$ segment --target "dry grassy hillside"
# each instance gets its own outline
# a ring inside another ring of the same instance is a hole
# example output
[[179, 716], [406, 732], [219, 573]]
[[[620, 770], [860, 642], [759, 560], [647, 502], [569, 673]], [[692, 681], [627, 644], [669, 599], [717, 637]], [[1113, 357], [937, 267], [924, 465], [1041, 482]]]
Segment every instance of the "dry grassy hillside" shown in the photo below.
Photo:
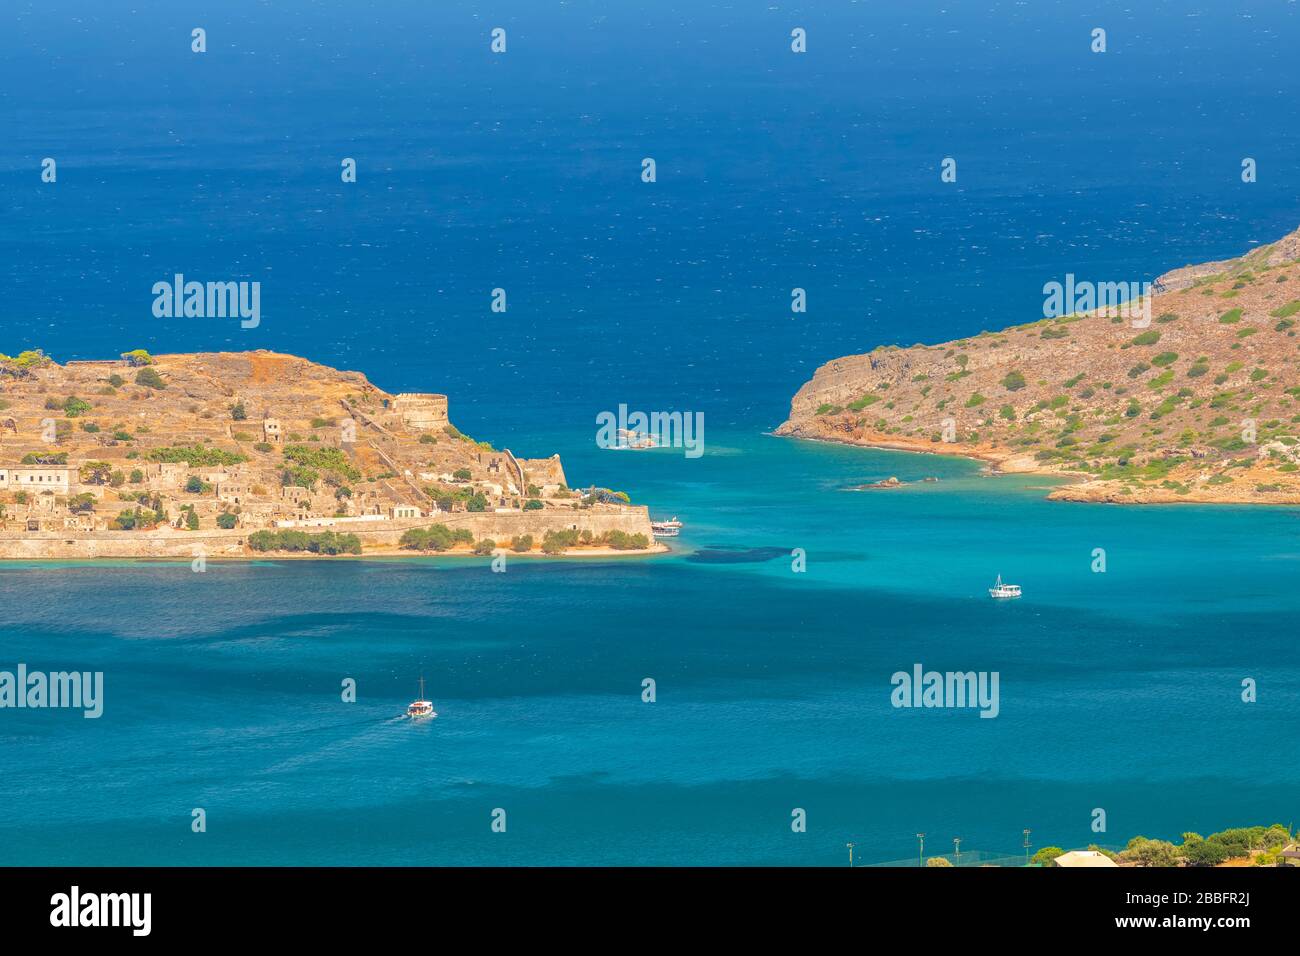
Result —
[[1300, 283], [1300, 235], [1300, 230], [1237, 259], [1174, 270], [1157, 281], [1149, 327], [1135, 327], [1131, 318], [1097, 312], [1041, 320], [938, 345], [888, 346], [827, 362], [796, 394], [780, 434], [867, 445], [964, 454], [989, 460], [1005, 470], [1071, 473], [1084, 479], [1055, 491], [1053, 497], [1113, 501], [1231, 501], [1300, 502]]

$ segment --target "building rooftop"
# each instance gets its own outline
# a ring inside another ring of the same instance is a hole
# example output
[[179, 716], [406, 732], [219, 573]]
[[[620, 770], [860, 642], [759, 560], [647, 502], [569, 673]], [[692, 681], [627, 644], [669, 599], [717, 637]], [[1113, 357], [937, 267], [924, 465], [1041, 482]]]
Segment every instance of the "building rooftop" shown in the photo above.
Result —
[[1117, 867], [1116, 862], [1100, 852], [1091, 850], [1077, 850], [1067, 852], [1056, 858], [1054, 864], [1060, 867]]

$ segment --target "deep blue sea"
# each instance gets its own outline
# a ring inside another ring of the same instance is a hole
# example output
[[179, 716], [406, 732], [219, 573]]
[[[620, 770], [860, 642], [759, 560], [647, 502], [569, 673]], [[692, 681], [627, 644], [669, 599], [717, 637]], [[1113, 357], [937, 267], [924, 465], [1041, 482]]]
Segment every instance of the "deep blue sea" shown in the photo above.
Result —
[[[1112, 506], [1047, 503], [1044, 478], [985, 477], [974, 462], [788, 441], [768, 436], [819, 363], [881, 344], [939, 341], [1040, 317], [1043, 283], [1066, 275], [1138, 282], [1186, 263], [1236, 255], [1300, 225], [1300, 104], [1295, 95], [1296, 3], [645, 2], [132, 2], [13, 0], [0, 15], [0, 353], [41, 346], [60, 361], [150, 351], [274, 348], [365, 373], [387, 391], [444, 391], [461, 430], [524, 455], [562, 454], [571, 483], [608, 485], [688, 524], [672, 555], [655, 559], [513, 561], [504, 575], [473, 559], [225, 564], [0, 565], [0, 668], [103, 670], [107, 704], [98, 721], [65, 711], [0, 711], [0, 864], [815, 864], [892, 860], [929, 848], [1016, 852], [1028, 827], [1035, 845], [1080, 846], [1295, 819], [1300, 813], [1300, 665], [1293, 622], [1300, 609], [1300, 509]], [[594, 416], [619, 407], [704, 412], [706, 454], [598, 450]], [[891, 708], [891, 673], [913, 666], [1000, 673], [1001, 714]], [[151, 285], [178, 272], [195, 279], [260, 281], [263, 321], [153, 318]], [[397, 718], [423, 672], [440, 717], [417, 725]], [[992, 603], [985, 590], [998, 573], [1026, 588], [1022, 601]], [[844, 489], [888, 476], [942, 479], [885, 492]], [[940, 183], [939, 162], [957, 159], [958, 183]], [[791, 314], [791, 288], [807, 289], [808, 312]], [[808, 53], [789, 51], [794, 26], [808, 30]], [[1107, 29], [1107, 53], [1089, 52], [1093, 27]], [[208, 52], [190, 52], [192, 28], [207, 29]], [[358, 182], [340, 182], [342, 158], [357, 159]], [[41, 183], [42, 158], [57, 159], [57, 183]], [[505, 55], [488, 49], [496, 26], [508, 31]], [[1241, 182], [1242, 158], [1257, 160], [1258, 182]], [[642, 158], [656, 159], [657, 182], [640, 182]], [[1241, 702], [1242, 679], [1258, 681], [1258, 702]], [[492, 289], [507, 290], [507, 312], [490, 311]], [[792, 809], [807, 811], [807, 833], [791, 832]], [[357, 680], [358, 702], [339, 700], [346, 677]], [[1107, 833], [1091, 832], [1094, 807], [1107, 811]], [[202, 807], [208, 832], [191, 833], [191, 810]], [[493, 809], [507, 811], [507, 833], [490, 830]]]

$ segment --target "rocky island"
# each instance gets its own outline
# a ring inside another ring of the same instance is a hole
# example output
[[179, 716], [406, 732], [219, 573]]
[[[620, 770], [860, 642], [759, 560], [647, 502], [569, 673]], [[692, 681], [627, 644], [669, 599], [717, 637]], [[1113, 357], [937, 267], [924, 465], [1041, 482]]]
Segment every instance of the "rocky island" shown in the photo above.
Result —
[[827, 362], [799, 389], [777, 434], [902, 450], [960, 454], [991, 462], [996, 470], [1067, 475], [1077, 479], [1050, 492], [1054, 499], [1120, 502], [1300, 502], [1300, 234], [1300, 230], [1238, 258], [1173, 270], [1153, 282], [1140, 314], [1104, 307], [1048, 318], [937, 345], [889, 346]]
[[449, 420], [446, 395], [385, 393], [360, 373], [335, 370], [295, 356], [264, 351], [152, 356], [138, 349], [116, 360], [57, 363], [37, 349], [0, 358], [0, 559], [301, 556], [454, 553], [613, 554], [665, 550], [653, 540], [647, 509], [610, 488], [570, 489], [559, 458], [524, 458], [463, 435]]

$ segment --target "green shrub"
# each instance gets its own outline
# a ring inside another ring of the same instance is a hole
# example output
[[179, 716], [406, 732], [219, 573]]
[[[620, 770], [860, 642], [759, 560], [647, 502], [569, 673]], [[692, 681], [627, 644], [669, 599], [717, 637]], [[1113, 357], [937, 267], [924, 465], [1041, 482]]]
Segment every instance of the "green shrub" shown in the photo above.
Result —
[[134, 367], [141, 367], [150, 365], [154, 362], [152, 356], [145, 349], [137, 349], [127, 352], [121, 353], [121, 358], [126, 361], [129, 366]]
[[1039, 849], [1031, 859], [1031, 863], [1041, 866], [1048, 866], [1052, 865], [1054, 860], [1066, 852], [1063, 848], [1056, 846], [1050, 846]]
[[427, 528], [410, 529], [404, 532], [399, 541], [400, 547], [413, 550], [430, 551], [446, 551], [452, 546], [454, 538], [451, 529], [443, 524], [437, 524]]
[[1140, 835], [1132, 839], [1120, 855], [1123, 860], [1143, 866], [1156, 866], [1169, 867], [1177, 865], [1179, 854], [1178, 848], [1168, 841], [1158, 840], [1150, 840]]
[[55, 453], [51, 452], [33, 452], [25, 454], [21, 460], [22, 464], [45, 465], [63, 465], [67, 463], [68, 456], [68, 452], [59, 452]]
[[27, 378], [33, 370], [48, 366], [53, 361], [40, 349], [25, 350], [15, 357], [10, 356], [0, 353], [0, 374], [6, 375], [16, 378]]
[[161, 376], [155, 368], [148, 366], [139, 370], [135, 377], [136, 384], [144, 386], [153, 389], [161, 390], [167, 387]]
[[361, 542], [355, 534], [339, 534], [328, 532], [313, 535], [303, 531], [285, 529], [273, 531], [264, 529], [255, 532], [248, 537], [248, 546], [255, 551], [267, 551], [308, 552], [328, 555], [347, 554], [361, 555]]
[[232, 465], [247, 461], [247, 456], [236, 452], [228, 452], [209, 445], [196, 444], [191, 446], [172, 446], [153, 449], [148, 452], [148, 457], [154, 462], [178, 463], [182, 462], [192, 467], [212, 467]]
[[543, 552], [549, 554], [560, 554], [579, 543], [579, 531], [572, 529], [563, 529], [565, 530], [547, 531], [543, 537], [542, 548]]
[[149, 530], [166, 521], [166, 512], [161, 510], [153, 510], [136, 507], [137, 508], [123, 510], [110, 524], [110, 528], [114, 530]]
[[1197, 834], [1191, 833], [1184, 835], [1184, 843], [1181, 849], [1181, 854], [1189, 866], [1216, 866], [1226, 861], [1229, 855], [1225, 847], [1218, 843], [1207, 841]]
[[600, 542], [616, 550], [642, 550], [649, 547], [649, 540], [643, 533], [632, 534], [619, 530], [613, 530], [605, 533], [600, 537]]
[[353, 465], [345, 452], [338, 448], [330, 447], [318, 447], [314, 448], [297, 444], [285, 445], [283, 452], [285, 458], [304, 468], [327, 473], [354, 481], [362, 477], [361, 472]]
[[69, 396], [63, 403], [62, 407], [67, 417], [74, 418], [84, 414], [90, 411], [92, 407], [90, 403], [75, 396]]

